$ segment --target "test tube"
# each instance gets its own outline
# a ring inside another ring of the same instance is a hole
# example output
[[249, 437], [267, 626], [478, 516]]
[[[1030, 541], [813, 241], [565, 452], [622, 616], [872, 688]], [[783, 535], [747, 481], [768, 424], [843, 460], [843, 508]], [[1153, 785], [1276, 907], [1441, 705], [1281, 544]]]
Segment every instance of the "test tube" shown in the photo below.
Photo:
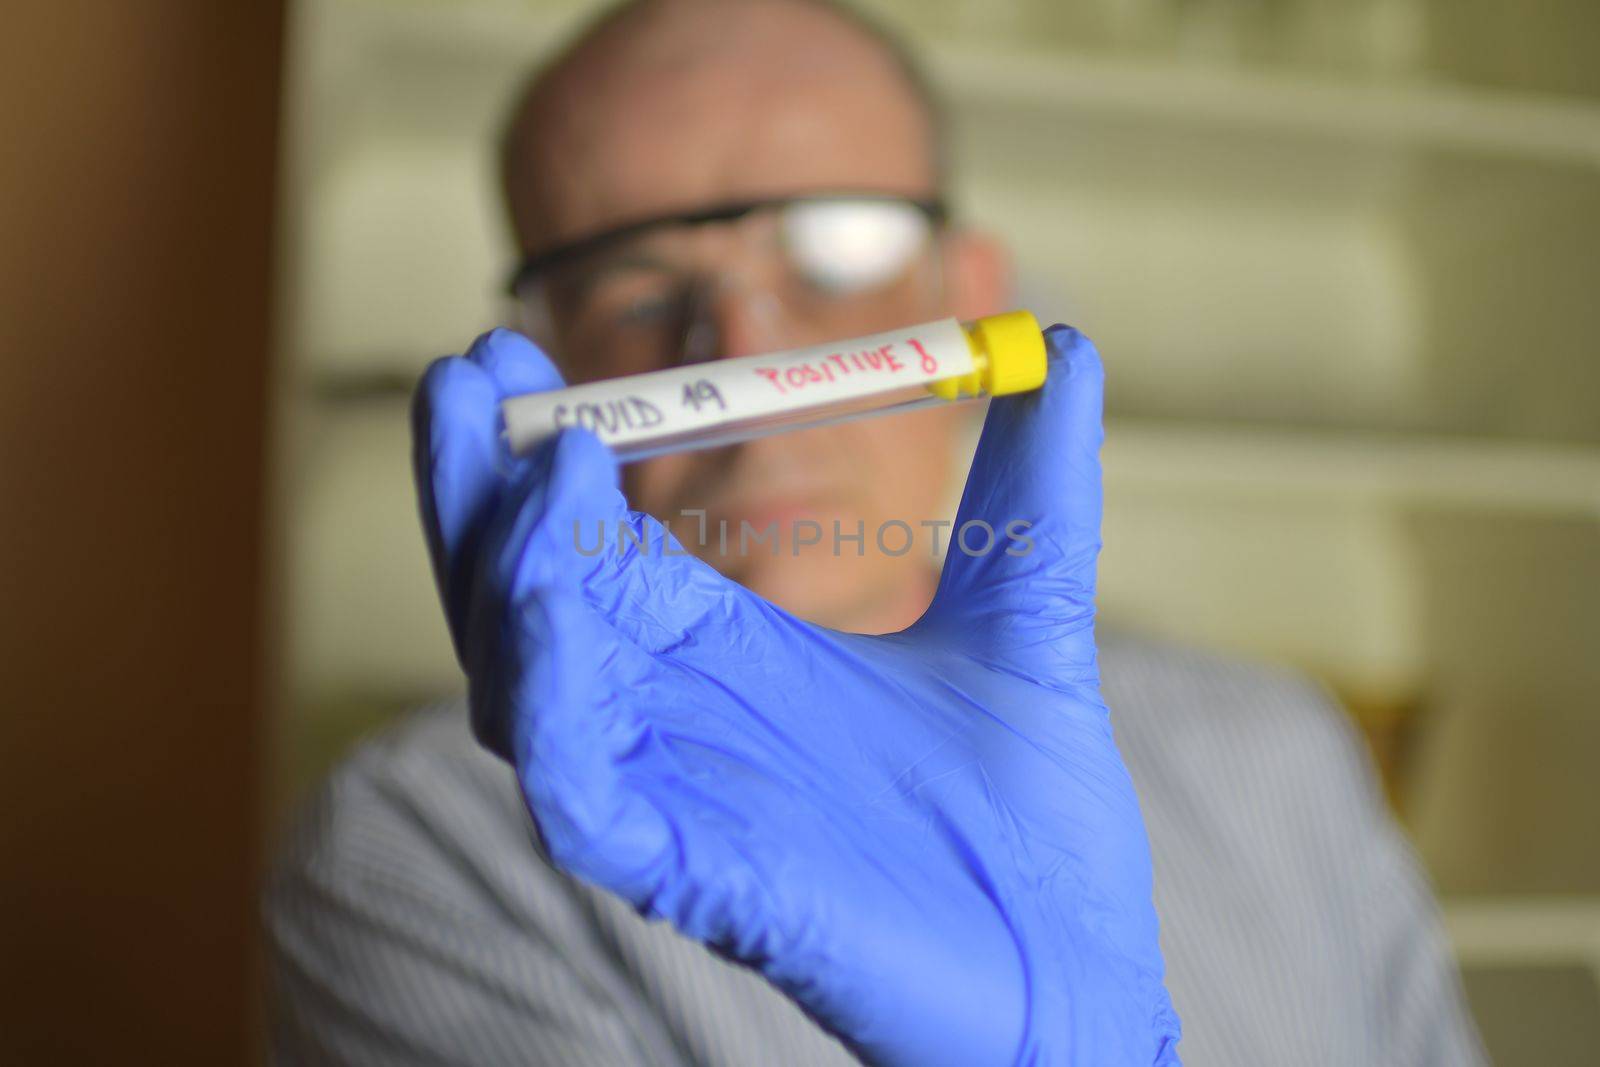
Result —
[[512, 451], [524, 453], [568, 426], [593, 431], [624, 462], [736, 443], [765, 435], [935, 405], [1036, 389], [1045, 382], [1047, 362], [1043, 337], [1035, 317], [1029, 311], [1014, 311], [964, 322], [951, 318], [811, 347], [698, 363], [509, 398], [501, 406]]

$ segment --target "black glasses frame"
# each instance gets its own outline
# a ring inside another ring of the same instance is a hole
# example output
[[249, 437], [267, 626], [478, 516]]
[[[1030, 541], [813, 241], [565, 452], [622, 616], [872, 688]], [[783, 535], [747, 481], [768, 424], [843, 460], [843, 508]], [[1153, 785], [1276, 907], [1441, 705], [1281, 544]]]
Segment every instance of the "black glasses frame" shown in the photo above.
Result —
[[735, 222], [759, 210], [785, 207], [796, 203], [835, 200], [874, 200], [907, 204], [922, 212], [936, 229], [948, 221], [949, 213], [946, 203], [941, 197], [921, 198], [878, 192], [832, 192], [821, 194], [812, 193], [729, 202], [695, 210], [641, 219], [590, 235], [524, 258], [512, 273], [507, 285], [507, 292], [517, 297], [527, 285], [553, 268], [652, 230], [675, 225], [698, 225]]

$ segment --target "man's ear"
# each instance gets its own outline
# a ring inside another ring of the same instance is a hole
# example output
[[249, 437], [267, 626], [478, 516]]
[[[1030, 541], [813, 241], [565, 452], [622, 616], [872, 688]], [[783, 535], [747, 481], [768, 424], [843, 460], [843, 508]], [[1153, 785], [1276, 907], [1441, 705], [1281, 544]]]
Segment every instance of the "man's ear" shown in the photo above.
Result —
[[951, 314], [962, 320], [970, 320], [1008, 310], [1013, 298], [1011, 256], [996, 237], [980, 231], [955, 228], [944, 235], [943, 252], [947, 299]]

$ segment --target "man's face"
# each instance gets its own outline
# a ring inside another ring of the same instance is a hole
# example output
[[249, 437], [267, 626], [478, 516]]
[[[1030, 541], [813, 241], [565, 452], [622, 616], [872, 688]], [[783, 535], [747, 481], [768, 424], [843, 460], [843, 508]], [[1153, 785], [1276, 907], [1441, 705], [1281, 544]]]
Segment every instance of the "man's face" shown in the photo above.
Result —
[[[529, 152], [530, 181], [513, 184], [513, 212], [524, 234], [536, 226], [542, 248], [640, 219], [737, 201], [809, 193], [873, 191], [925, 198], [936, 192], [927, 118], [900, 74], [874, 46], [824, 11], [778, 4], [716, 6], [714, 27], [703, 12], [660, 20], [585, 68], [534, 127], [540, 147]], [[962, 411], [938, 408], [773, 436], [726, 448], [659, 457], [624, 468], [624, 486], [631, 505], [668, 521], [687, 546], [735, 580], [798, 615], [843, 628], [886, 631], [908, 624], [924, 608], [932, 586], [931, 532], [918, 523], [948, 517], [945, 509]], [[936, 238], [903, 277], [844, 304], [782, 300], [758, 221], [661, 235], [653, 255], [720, 280], [700, 311], [713, 326], [712, 357], [728, 357], [831, 341], [963, 312], [949, 283], [973, 272], [951, 264], [952, 249]], [[879, 550], [874, 533], [894, 519], [918, 532], [912, 550], [897, 556]], [[557, 349], [554, 354], [574, 383], [608, 375], [605, 361]], [[739, 545], [740, 524], [780, 530], [776, 553], [766, 544]], [[556, 343], [580, 308], [552, 293]], [[699, 521], [681, 513], [703, 510], [709, 536], [699, 545]], [[835, 522], [845, 535], [865, 530], [864, 544], [834, 539]], [[820, 542], [801, 546], [792, 531], [810, 534], [822, 529]], [[724, 522], [728, 535], [724, 552], [717, 531]]]

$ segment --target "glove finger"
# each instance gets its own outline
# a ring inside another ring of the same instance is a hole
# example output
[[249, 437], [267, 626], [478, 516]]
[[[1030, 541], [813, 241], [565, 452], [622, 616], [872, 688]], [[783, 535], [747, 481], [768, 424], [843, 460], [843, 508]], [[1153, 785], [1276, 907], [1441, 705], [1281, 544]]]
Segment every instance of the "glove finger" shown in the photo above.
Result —
[[563, 388], [566, 383], [550, 358], [529, 339], [511, 329], [497, 328], [480, 336], [465, 357], [480, 366], [491, 378], [502, 400], [508, 397]]
[[658, 661], [621, 635], [572, 588], [560, 582], [534, 589], [524, 607], [524, 631], [538, 638], [525, 647], [511, 690], [511, 750], [524, 796], [547, 854], [558, 868], [619, 895], [646, 916], [670, 921], [684, 935], [721, 947], [756, 965], [775, 934], [769, 891], [749, 850], [765, 853], [782, 849], [750, 838], [748, 810], [691, 757], [686, 775], [682, 745], [698, 756], [706, 739], [656, 728], [656, 707], [644, 705], [662, 682]]
[[628, 509], [620, 488], [616, 458], [590, 431], [569, 428], [549, 446], [548, 475], [539, 473], [543, 454], [537, 453], [517, 508], [504, 540], [508, 555], [503, 564], [512, 593], [549, 582], [555, 574], [574, 576], [584, 598], [612, 624], [642, 647], [663, 655], [687, 644], [714, 645], [729, 631], [729, 625], [707, 625], [708, 620], [733, 621], [752, 595], [693, 556], [652, 517]]
[[592, 580], [601, 560], [581, 544], [587, 530], [615, 527], [628, 513], [618, 486], [619, 474], [615, 457], [590, 431], [570, 428], [536, 450], [515, 491], [509, 494], [503, 517], [504, 530], [491, 535], [501, 547], [496, 569], [504, 578], [488, 591], [515, 601], [537, 588], [561, 581], [580, 592]]
[[[1045, 332], [1050, 367], [1045, 385], [1036, 392], [997, 398], [992, 401], [963, 496], [952, 541], [927, 625], [938, 626], [953, 622], [995, 648], [1026, 657], [1037, 648], [1063, 666], [1077, 670], [1093, 665], [1092, 625], [1102, 503], [1099, 451], [1102, 442], [1103, 368], [1093, 344], [1074, 328], [1056, 325]], [[1063, 641], [1076, 634], [1084, 641]]]
[[561, 378], [551, 363], [529, 341], [505, 329], [481, 335], [465, 356], [437, 360], [425, 372], [414, 397], [412, 409], [413, 469], [423, 528], [458, 658], [465, 664], [464, 645], [477, 551], [486, 527], [500, 503], [508, 477], [521, 468], [502, 442], [499, 400], [514, 393], [561, 387]]
[[497, 453], [496, 399], [492, 383], [480, 368], [460, 357], [450, 357], [431, 364], [419, 384], [412, 407], [413, 471], [422, 525], [440, 595], [459, 660], [465, 665], [464, 644], [472, 568], [466, 563], [474, 554], [484, 523], [496, 508], [501, 482]]
[[[481, 598], [514, 593], [518, 584], [538, 583], [552, 568], [580, 575], [585, 596], [637, 642], [660, 651], [676, 647], [709, 611], [728, 613], [749, 594], [694, 557], [654, 519], [626, 508], [613, 455], [590, 433], [569, 430], [527, 458], [512, 458], [500, 438], [499, 412], [487, 412], [481, 382], [473, 382], [471, 435], [464, 435], [476, 480], [470, 491], [435, 495], [473, 499], [472, 519], [455, 522], [480, 539], [484, 515], [510, 510], [499, 535], [492, 538], [496, 553], [517, 557], [490, 564], [488, 580], [474, 583], [472, 568], [458, 565], [454, 545], [471, 543], [469, 538], [449, 535], [455, 515], [448, 510], [437, 524], [447, 532], [431, 541], [451, 578], [452, 632], [465, 636], [474, 616], [468, 603], [473, 584]], [[531, 341], [510, 330], [495, 330], [478, 339], [464, 361], [482, 372], [497, 399], [563, 386], [556, 368]], [[452, 483], [466, 480], [456, 476], [443, 479]]]
[[689, 552], [677, 537], [651, 515], [626, 510], [620, 526], [584, 533], [599, 550], [584, 592], [630, 639], [660, 655], [697, 655], [717, 657], [733, 646], [745, 651], [758, 642], [759, 634], [748, 628], [767, 625], [772, 609], [752, 611], [760, 599]]
[[531, 588], [516, 605], [521, 636], [504, 654], [505, 706], [499, 709], [524, 796], [549, 854], [559, 867], [643, 906], [662, 883], [672, 850], [672, 832], [667, 822], [624, 768], [631, 755], [652, 744], [649, 722], [635, 708], [631, 692], [653, 673], [647, 656], [618, 635], [564, 579]]

